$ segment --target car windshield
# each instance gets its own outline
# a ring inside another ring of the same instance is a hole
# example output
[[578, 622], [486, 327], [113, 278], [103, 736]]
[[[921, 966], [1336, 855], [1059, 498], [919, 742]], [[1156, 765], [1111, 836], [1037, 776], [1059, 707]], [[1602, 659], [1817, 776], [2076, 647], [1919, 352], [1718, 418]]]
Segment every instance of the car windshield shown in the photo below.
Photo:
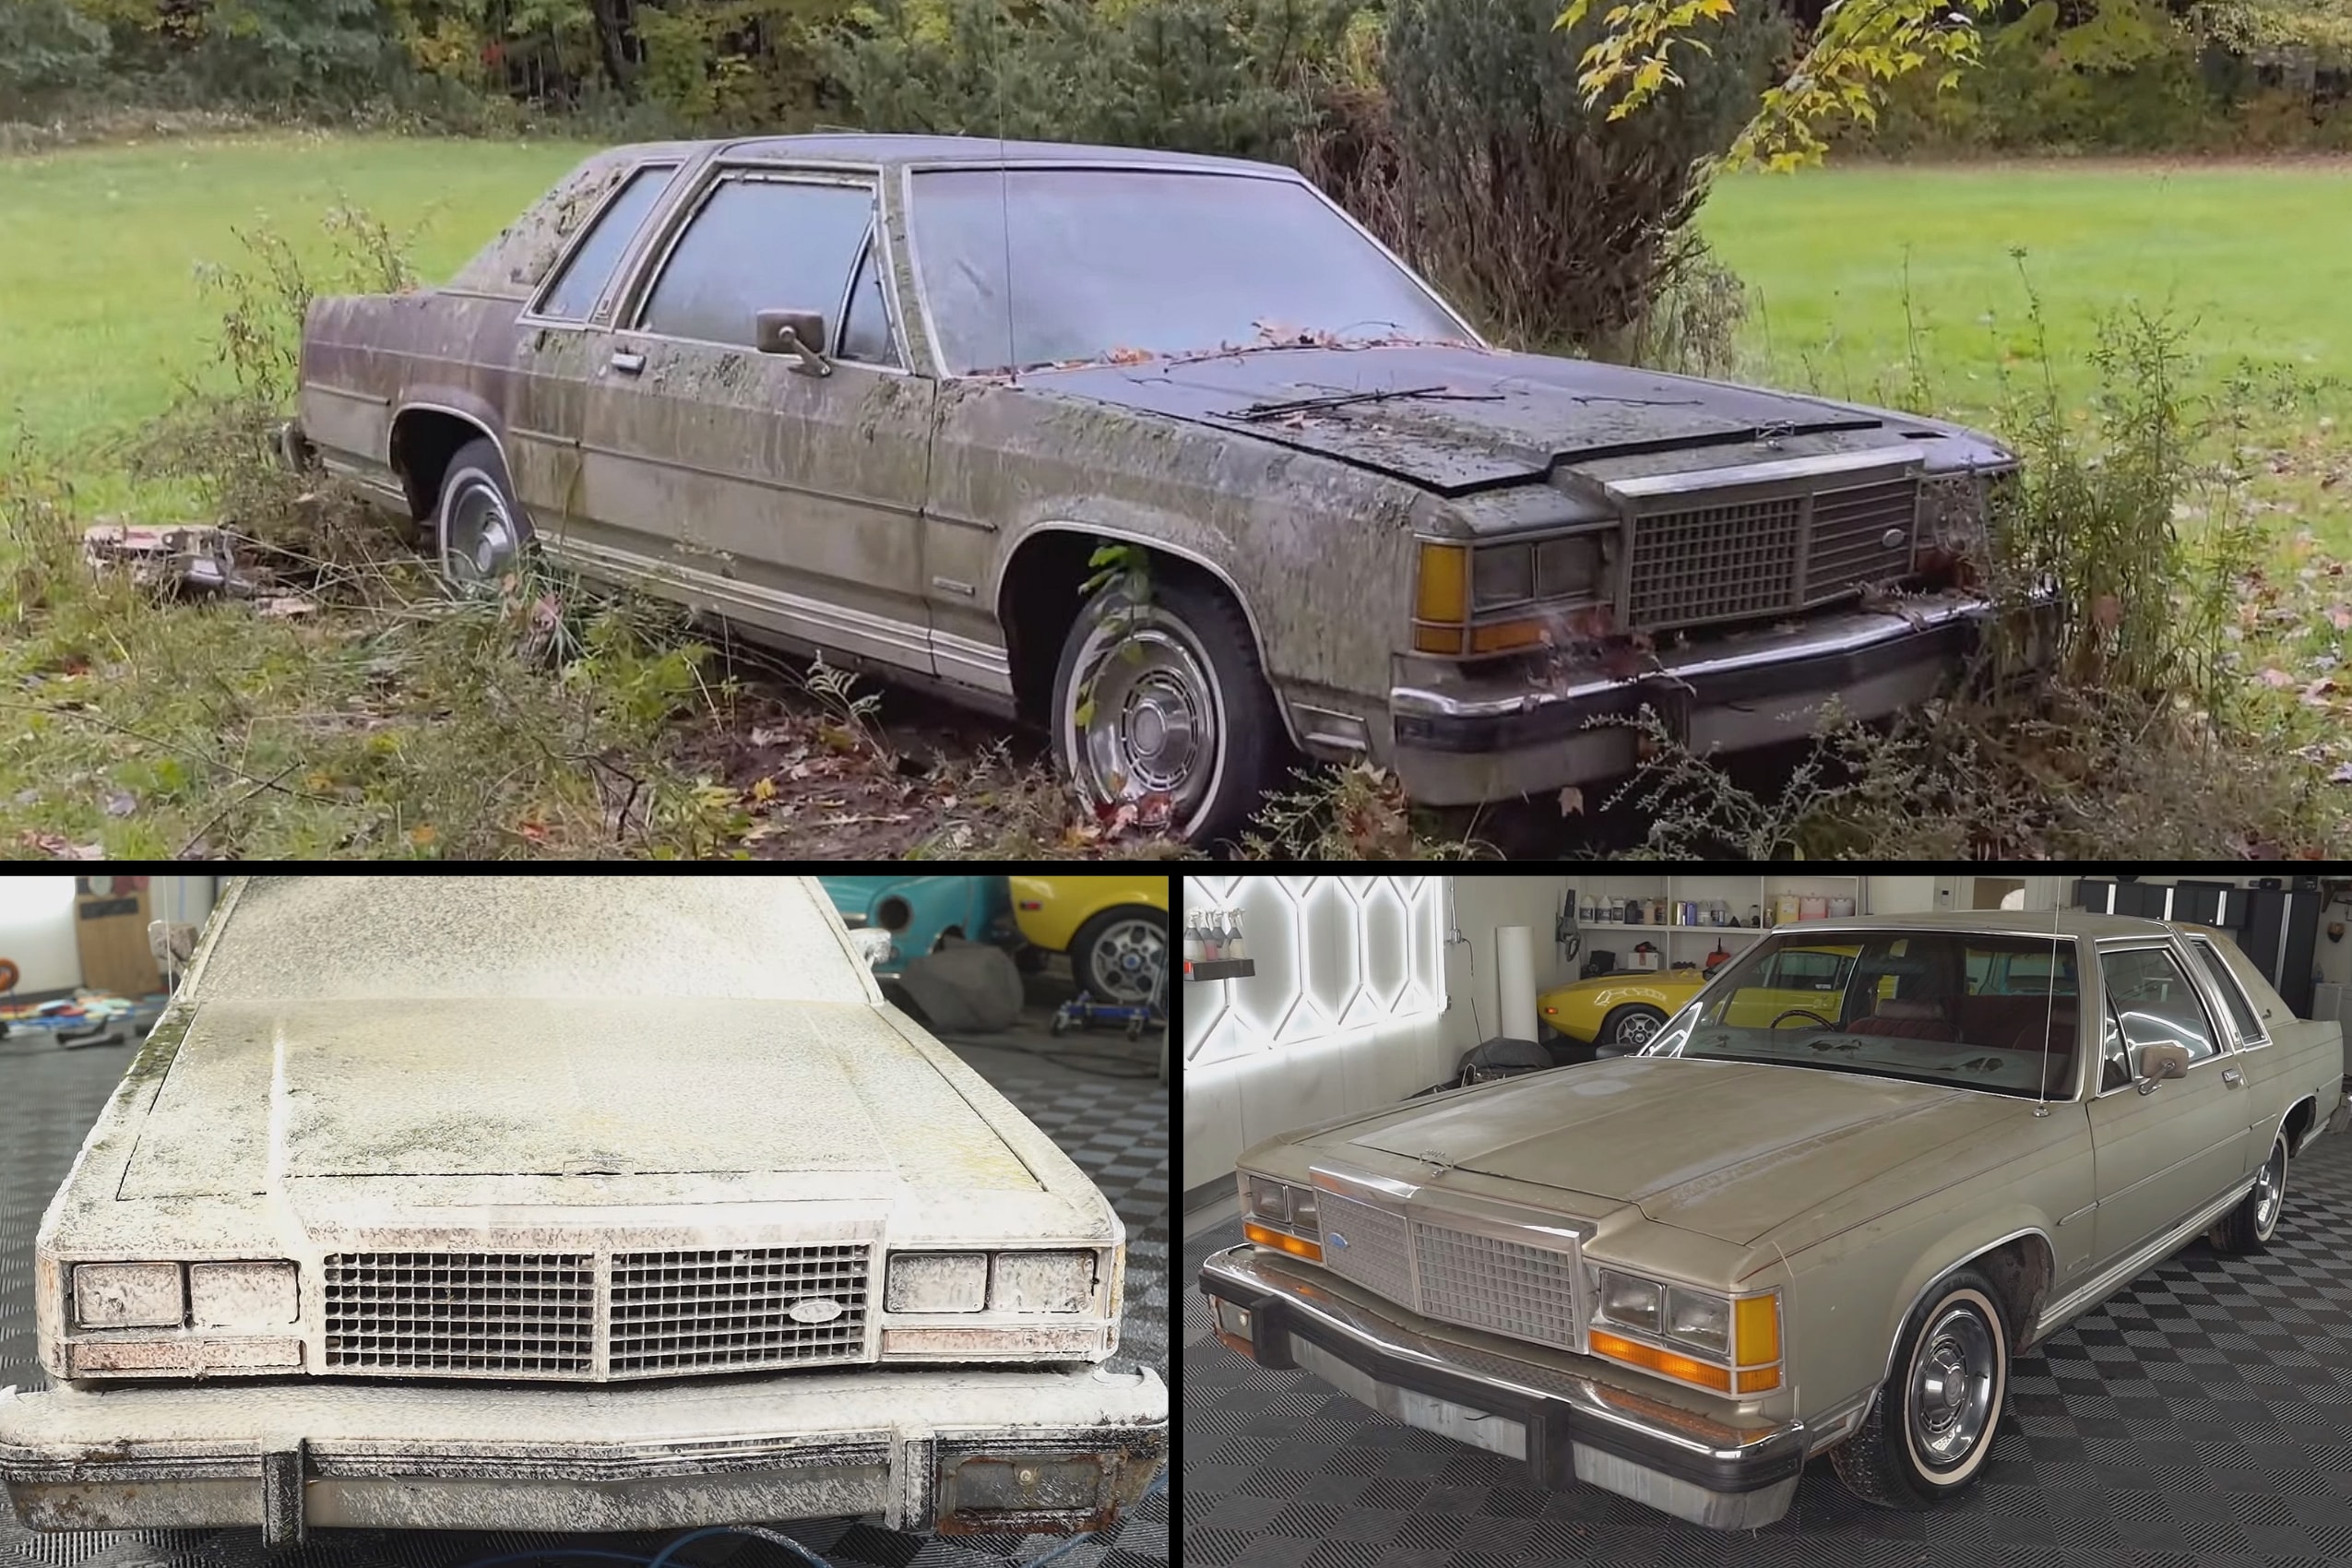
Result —
[[1201, 172], [1051, 169], [928, 171], [916, 176], [909, 211], [914, 253], [943, 358], [953, 374], [968, 374], [1277, 342], [1396, 339], [1467, 340], [1463, 328], [1429, 293], [1309, 187], [1291, 181]]
[[869, 1004], [867, 976], [830, 929], [828, 901], [810, 879], [634, 876], [249, 877], [216, 918], [224, 921], [189, 988], [196, 1000], [356, 1000], [666, 997], [771, 999]]
[[1772, 1063], [1935, 1082], [1999, 1093], [2034, 1097], [2044, 1083], [2052, 1098], [2072, 1098], [2078, 1012], [2075, 958], [2072, 940], [1953, 932], [1875, 932], [1838, 939], [1778, 932], [1733, 963], [1648, 1046], [1645, 1053]]

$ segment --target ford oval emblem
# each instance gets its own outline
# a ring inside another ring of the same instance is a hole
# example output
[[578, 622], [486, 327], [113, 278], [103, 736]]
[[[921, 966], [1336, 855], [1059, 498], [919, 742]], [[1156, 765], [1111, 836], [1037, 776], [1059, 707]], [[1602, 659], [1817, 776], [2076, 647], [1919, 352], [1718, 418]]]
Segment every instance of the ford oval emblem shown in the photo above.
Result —
[[846, 1309], [839, 1301], [827, 1298], [810, 1298], [794, 1302], [788, 1310], [788, 1315], [800, 1323], [814, 1324], [829, 1322], [840, 1316]]
[[1349, 1244], [1344, 1235], [1335, 1230], [1329, 1232], [1330, 1241], [1333, 1246], [1337, 1249], [1344, 1249]]

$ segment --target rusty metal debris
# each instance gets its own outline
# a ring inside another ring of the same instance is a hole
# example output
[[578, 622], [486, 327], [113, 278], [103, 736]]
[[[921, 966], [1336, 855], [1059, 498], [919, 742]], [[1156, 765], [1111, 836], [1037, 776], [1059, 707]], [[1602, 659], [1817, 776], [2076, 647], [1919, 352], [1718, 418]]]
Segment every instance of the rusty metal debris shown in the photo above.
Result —
[[315, 612], [318, 603], [306, 596], [268, 592], [275, 586], [267, 574], [241, 561], [237, 536], [216, 525], [186, 525], [162, 528], [140, 527], [108, 518], [84, 530], [83, 557], [93, 573], [126, 572], [136, 585], [187, 598], [228, 597], [252, 600], [258, 615], [279, 619], [299, 618]]

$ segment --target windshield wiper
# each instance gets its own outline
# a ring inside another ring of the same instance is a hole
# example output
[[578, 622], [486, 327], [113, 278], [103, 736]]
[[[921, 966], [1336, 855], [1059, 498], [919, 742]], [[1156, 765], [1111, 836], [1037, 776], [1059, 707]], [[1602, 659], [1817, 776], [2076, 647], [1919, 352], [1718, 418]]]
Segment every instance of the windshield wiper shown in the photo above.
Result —
[[1316, 412], [1352, 405], [1397, 398], [1425, 398], [1454, 400], [1503, 400], [1504, 394], [1460, 392], [1441, 385], [1420, 387], [1341, 393], [1272, 402], [1253, 403], [1233, 417], [1248, 422], [1301, 413]]

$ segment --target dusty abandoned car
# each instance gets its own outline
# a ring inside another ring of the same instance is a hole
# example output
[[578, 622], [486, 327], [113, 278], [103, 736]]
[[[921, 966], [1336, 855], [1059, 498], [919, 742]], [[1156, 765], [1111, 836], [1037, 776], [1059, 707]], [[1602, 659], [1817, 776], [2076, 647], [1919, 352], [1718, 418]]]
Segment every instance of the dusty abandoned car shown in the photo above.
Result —
[[[1806, 733], [1832, 695], [1851, 717], [1882, 717], [1928, 694], [1958, 665], [1989, 605], [1966, 585], [1992, 479], [2015, 466], [1997, 444], [1953, 425], [1787, 394], [1489, 348], [1458, 313], [1296, 172], [1255, 162], [982, 139], [831, 135], [619, 148], [585, 161], [447, 284], [402, 296], [320, 299], [306, 320], [294, 441], [423, 527], [453, 578], [500, 576], [528, 542], [584, 575], [647, 587], [766, 639], [1044, 725], [1080, 791], [1099, 803], [1132, 798], [1197, 840], [1232, 834], [1293, 752], [1393, 765], [1415, 799], [1443, 805], [1530, 794], [1631, 767], [1635, 732], [1595, 720], [1651, 706], [1702, 752]], [[1144, 603], [1125, 570], [1087, 592], [1103, 543], [1142, 551]]]
[[[1211, 1256], [1200, 1278], [1221, 1338], [1266, 1367], [1301, 1367], [1396, 1419], [1523, 1461], [1532, 1486], [1589, 1482], [1705, 1526], [1747, 1527], [1782, 1516], [1808, 1456], [1827, 1450], [1847, 1486], [1871, 1503], [1923, 1507], [1970, 1486], [1984, 1472], [2015, 1357], [2202, 1232], [2234, 1253], [2261, 1253], [2279, 1222], [2290, 1158], [2327, 1126], [2344, 1082], [2340, 1026], [2299, 1020], [2227, 938], [2196, 928], [2107, 916], [1978, 915], [1806, 922], [1733, 961], [1636, 1054], [1543, 1072], [1283, 1136], [1241, 1158], [1247, 1244]], [[1791, 1000], [1774, 982], [1776, 954], [1828, 939], [1855, 948], [1835, 988]]]
[[1165, 1452], [1166, 1390], [1152, 1372], [1112, 1372], [1124, 1252], [1121, 1222], [1083, 1172], [987, 1084], [884, 1000], [849, 932], [808, 878], [444, 878], [243, 879], [228, 886], [175, 996], [91, 1133], [35, 1239], [39, 1357], [56, 1388], [0, 1392], [0, 1477], [36, 1528], [262, 1525], [274, 1544], [317, 1526], [636, 1529], [868, 1512], [904, 1530], [1093, 1529], [1142, 1494]]

